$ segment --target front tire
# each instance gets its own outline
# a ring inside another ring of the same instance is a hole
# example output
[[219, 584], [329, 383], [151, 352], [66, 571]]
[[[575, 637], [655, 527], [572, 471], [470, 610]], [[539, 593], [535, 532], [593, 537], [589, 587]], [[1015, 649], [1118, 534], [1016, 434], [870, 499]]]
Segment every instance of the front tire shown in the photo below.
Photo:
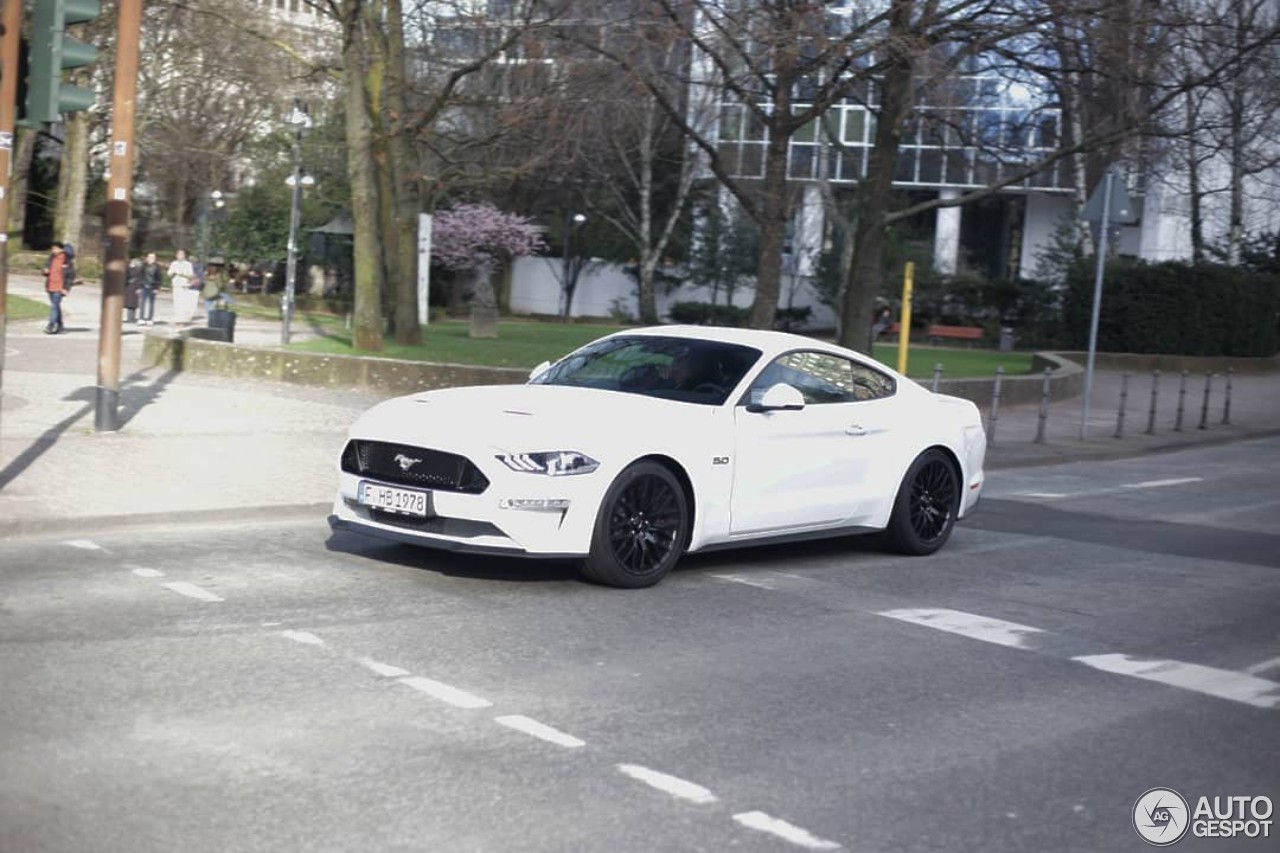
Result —
[[960, 504], [959, 478], [952, 460], [941, 450], [934, 448], [926, 451], [912, 462], [899, 488], [885, 536], [886, 545], [893, 550], [908, 555], [926, 555], [934, 553], [944, 545], [953, 530]]
[[641, 461], [625, 469], [610, 486], [601, 504], [594, 527], [590, 551], [581, 568], [582, 575], [596, 583], [621, 588], [643, 588], [656, 584], [673, 568], [687, 546], [690, 531], [688, 504], [683, 488], [668, 468], [656, 462]]

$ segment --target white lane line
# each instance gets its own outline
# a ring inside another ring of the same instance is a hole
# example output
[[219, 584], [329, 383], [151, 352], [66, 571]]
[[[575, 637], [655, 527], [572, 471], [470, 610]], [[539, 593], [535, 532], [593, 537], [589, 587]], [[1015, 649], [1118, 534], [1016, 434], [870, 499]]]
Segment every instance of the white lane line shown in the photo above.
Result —
[[172, 582], [163, 584], [164, 587], [185, 596], [204, 601], [211, 602], [221, 602], [225, 600], [221, 597], [197, 585], [186, 582]]
[[765, 832], [802, 847], [814, 850], [832, 850], [841, 849], [842, 845], [833, 841], [820, 838], [799, 827], [760, 811], [750, 811], [734, 815], [734, 820], [748, 828]]
[[1054, 492], [1016, 492], [1010, 493], [1010, 497], [1017, 497], [1052, 500], [1098, 496], [1117, 493], [1129, 490], [1167, 487], [1204, 481], [1204, 477], [1186, 477], [1145, 481], [1123, 484], [1113, 487], [1062, 493]]
[[316, 635], [309, 632], [293, 630], [285, 630], [280, 632], [281, 636], [299, 643], [317, 646], [325, 646], [324, 641]]
[[1204, 477], [1188, 477], [1182, 478], [1155, 480], [1123, 485], [1122, 488], [1131, 489], [1154, 488], [1164, 487], [1199, 482], [1203, 481]]
[[85, 550], [95, 550], [102, 551], [106, 549], [91, 540], [67, 540], [64, 544], [74, 548]]
[[495, 718], [495, 722], [499, 724], [554, 744], [565, 747], [573, 748], [585, 746], [585, 741], [546, 725], [528, 717], [520, 715], [508, 715]]
[[630, 764], [617, 764], [617, 769], [626, 775], [651, 786], [672, 796], [698, 804], [707, 804], [716, 802], [717, 798], [710, 790], [691, 782], [638, 765]]
[[1280, 657], [1276, 657], [1245, 668], [1244, 672], [1254, 675], [1257, 675], [1272, 669], [1280, 667]]
[[711, 577], [721, 580], [768, 590], [774, 590], [775, 586], [765, 581], [749, 579], [739, 575], [727, 574], [713, 574]]
[[379, 675], [387, 677], [398, 678], [410, 675], [409, 671], [404, 669], [370, 659], [364, 658], [358, 658], [357, 662]]
[[1144, 660], [1121, 654], [1075, 656], [1072, 660], [1102, 671], [1130, 676], [1267, 709], [1280, 708], [1280, 683], [1237, 672], [1170, 660]]
[[136, 568], [131, 571], [136, 576], [146, 578], [156, 578], [163, 577], [164, 573], [158, 570], [147, 568]]
[[399, 682], [439, 700], [463, 709], [474, 709], [491, 707], [493, 703], [483, 698], [443, 683], [427, 678], [414, 676], [399, 678]]
[[1012, 648], [1033, 649], [1027, 637], [1048, 632], [1038, 628], [953, 610], [932, 608], [894, 610], [879, 612], [878, 615]]

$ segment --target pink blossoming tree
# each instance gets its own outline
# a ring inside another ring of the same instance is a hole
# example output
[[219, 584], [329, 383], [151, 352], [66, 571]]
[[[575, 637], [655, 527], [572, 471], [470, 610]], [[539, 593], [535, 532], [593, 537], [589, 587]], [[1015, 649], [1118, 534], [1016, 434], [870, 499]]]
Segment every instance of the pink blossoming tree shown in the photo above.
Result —
[[517, 257], [530, 255], [546, 248], [540, 228], [525, 217], [501, 211], [488, 203], [466, 203], [439, 211], [434, 215], [432, 233], [432, 262], [456, 272], [470, 272], [474, 274], [473, 316], [475, 308], [496, 310], [496, 296], [490, 280], [490, 270]]

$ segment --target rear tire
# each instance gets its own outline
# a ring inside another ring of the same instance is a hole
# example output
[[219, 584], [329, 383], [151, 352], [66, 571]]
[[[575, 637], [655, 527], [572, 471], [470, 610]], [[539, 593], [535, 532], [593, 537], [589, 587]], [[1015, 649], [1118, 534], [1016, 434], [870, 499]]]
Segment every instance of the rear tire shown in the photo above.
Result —
[[584, 577], [597, 583], [620, 588], [644, 588], [658, 583], [676, 564], [687, 546], [690, 533], [688, 503], [683, 489], [675, 476], [667, 467], [655, 462], [641, 461], [625, 469], [610, 486], [601, 504], [594, 527], [590, 552], [580, 568]]
[[959, 478], [951, 459], [941, 450], [934, 448], [926, 451], [914, 460], [903, 479], [898, 491], [888, 526], [884, 532], [885, 543], [892, 550], [909, 555], [926, 555], [934, 553], [944, 545], [953, 530], [960, 504]]

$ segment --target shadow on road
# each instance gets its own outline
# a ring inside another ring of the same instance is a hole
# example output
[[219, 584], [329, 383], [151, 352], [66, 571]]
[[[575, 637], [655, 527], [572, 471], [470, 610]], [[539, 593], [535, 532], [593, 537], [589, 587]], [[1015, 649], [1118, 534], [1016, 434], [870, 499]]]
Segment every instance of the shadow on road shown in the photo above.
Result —
[[[84, 402], [83, 406], [74, 413], [64, 418], [39, 436], [0, 471], [0, 490], [16, 479], [55, 445], [64, 433], [87, 415], [95, 411], [97, 396], [97, 386], [83, 386], [68, 394], [63, 400]], [[117, 427], [123, 427], [142, 409], [158, 400], [165, 389], [177, 375], [179, 371], [169, 370], [145, 385], [141, 384], [146, 377], [146, 370], [138, 370], [121, 382], [120, 403], [117, 414]]]
[[996, 532], [1043, 536], [1146, 552], [1201, 559], [1234, 562], [1280, 569], [1280, 535], [1238, 530], [1227, 530], [1202, 525], [1100, 515], [1002, 499], [984, 499], [981, 511], [965, 523], [973, 528]]
[[341, 553], [402, 567], [432, 572], [448, 577], [517, 583], [535, 583], [576, 581], [580, 578], [572, 563], [564, 561], [463, 554], [390, 542], [348, 532], [338, 531], [332, 533], [326, 542], [326, 548], [332, 552]]

